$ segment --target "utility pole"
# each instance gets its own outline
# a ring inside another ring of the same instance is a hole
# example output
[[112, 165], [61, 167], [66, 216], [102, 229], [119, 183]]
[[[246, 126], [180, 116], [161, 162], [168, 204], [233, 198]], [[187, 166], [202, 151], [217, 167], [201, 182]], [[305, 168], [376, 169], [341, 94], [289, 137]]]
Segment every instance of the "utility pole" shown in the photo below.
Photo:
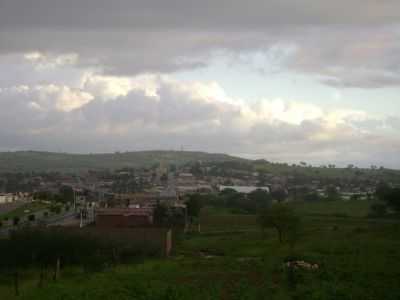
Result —
[[83, 211], [81, 208], [80, 213], [80, 228], [84, 227], [83, 226]]
[[76, 213], [76, 193], [75, 189], [73, 189], [74, 201], [73, 199], [74, 203], [73, 204], [74, 210]]

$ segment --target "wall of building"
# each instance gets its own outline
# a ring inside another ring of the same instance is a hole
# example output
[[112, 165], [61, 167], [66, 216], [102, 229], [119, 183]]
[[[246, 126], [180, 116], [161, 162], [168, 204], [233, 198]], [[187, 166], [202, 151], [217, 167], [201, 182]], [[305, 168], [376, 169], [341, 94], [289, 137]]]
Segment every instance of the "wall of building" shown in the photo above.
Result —
[[103, 228], [114, 228], [131, 227], [135, 227], [152, 226], [152, 220], [151, 216], [139, 215], [126, 216], [120, 215], [101, 215], [101, 214], [96, 216], [96, 227]]

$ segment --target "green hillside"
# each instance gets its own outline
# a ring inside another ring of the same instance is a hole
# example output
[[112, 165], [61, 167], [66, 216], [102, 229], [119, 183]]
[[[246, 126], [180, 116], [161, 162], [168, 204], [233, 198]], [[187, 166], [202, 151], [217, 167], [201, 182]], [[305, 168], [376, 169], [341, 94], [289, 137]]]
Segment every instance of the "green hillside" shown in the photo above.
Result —
[[11, 172], [44, 171], [77, 172], [86, 170], [115, 169], [129, 167], [149, 167], [159, 163], [181, 165], [190, 162], [202, 161], [203, 162], [215, 162], [242, 161], [243, 159], [234, 157], [224, 154], [217, 154], [201, 152], [183, 151], [147, 151], [129, 152], [106, 154], [74, 154], [32, 151], [20, 151], [16, 152], [0, 152], [0, 172]]

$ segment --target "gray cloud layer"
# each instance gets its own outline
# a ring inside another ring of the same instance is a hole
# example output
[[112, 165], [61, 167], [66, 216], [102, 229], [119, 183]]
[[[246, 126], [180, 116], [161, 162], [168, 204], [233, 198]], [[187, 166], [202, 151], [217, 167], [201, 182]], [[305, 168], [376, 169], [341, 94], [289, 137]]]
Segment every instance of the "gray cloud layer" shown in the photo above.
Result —
[[268, 26], [306, 25], [347, 24], [368, 24], [377, 25], [394, 23], [398, 22], [400, 7], [399, 1], [393, 0], [357, 0], [339, 1], [317, 0], [253, 0], [249, 1], [233, 0], [207, 0], [203, 1], [185, 0], [172, 0], [168, 1], [150, 0], [145, 1], [131, 0], [72, 0], [68, 1], [58, 0], [1, 0], [0, 27], [13, 29], [17, 27], [22, 28], [97, 29], [111, 28], [124, 29], [165, 29], [188, 28], [213, 29], [217, 28], [234, 29], [262, 29]]
[[33, 51], [50, 52], [58, 54], [67, 52], [78, 53], [80, 65], [100, 68], [108, 74], [138, 74], [142, 72], [172, 72], [182, 70], [189, 70], [207, 65], [215, 52], [221, 50], [233, 53], [248, 53], [258, 51], [266, 53], [278, 44], [293, 48], [287, 60], [281, 63], [284, 69], [321, 76], [320, 81], [331, 86], [373, 88], [400, 85], [400, 25], [400, 2], [393, 0], [361, 0], [339, 1], [288, 0], [256, 1], [223, 0], [213, 1], [136, 1], [74, 0], [70, 1], [52, 0], [2, 0], [0, 4], [0, 52], [9, 53]]

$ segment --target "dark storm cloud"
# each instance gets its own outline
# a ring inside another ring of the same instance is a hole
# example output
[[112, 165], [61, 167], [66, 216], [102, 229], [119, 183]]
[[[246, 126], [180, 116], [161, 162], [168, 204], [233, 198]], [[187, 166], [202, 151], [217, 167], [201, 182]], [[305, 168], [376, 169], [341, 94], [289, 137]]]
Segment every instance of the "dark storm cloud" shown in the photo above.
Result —
[[359, 0], [337, 1], [315, 0], [255, 0], [251, 1], [233, 0], [207, 0], [203, 1], [187, 0], [172, 0], [168, 1], [152, 0], [141, 1], [129, 0], [71, 0], [67, 1], [59, 0], [1, 0], [0, 27], [10, 29], [19, 28], [100, 29], [107, 28], [128, 29], [191, 28], [213, 29], [217, 28], [240, 29], [247, 28], [251, 29], [277, 25], [289, 25], [354, 24], [377, 24], [398, 22], [400, 7], [399, 1], [393, 0]]
[[[278, 44], [288, 44], [296, 49], [283, 67], [292, 70], [324, 76], [322, 82], [331, 86], [373, 88], [400, 85], [399, 36], [400, 2], [388, 0], [356, 0], [344, 1], [290, 0], [250, 1], [228, 0], [187, 1], [73, 0], [69, 1], [55, 0], [1, 0], [0, 8], [0, 53], [18, 53], [30, 51], [57, 53], [73, 52], [79, 54], [79, 65], [83, 67], [98, 67], [108, 74], [128, 75], [150, 72], [168, 73], [183, 70], [190, 70], [207, 66], [216, 51], [222, 50], [234, 53], [267, 52]], [[360, 49], [370, 49], [362, 53]]]

